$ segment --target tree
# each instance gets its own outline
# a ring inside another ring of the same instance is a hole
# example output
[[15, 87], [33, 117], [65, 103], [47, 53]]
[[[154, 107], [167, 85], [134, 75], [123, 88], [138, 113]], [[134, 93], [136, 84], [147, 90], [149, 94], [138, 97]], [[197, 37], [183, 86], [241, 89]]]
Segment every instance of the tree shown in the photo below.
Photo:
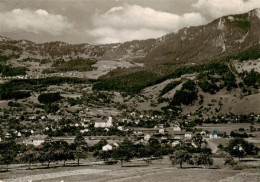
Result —
[[7, 172], [9, 170], [8, 168], [10, 164], [14, 161], [16, 156], [17, 156], [19, 149], [18, 145], [16, 144], [14, 140], [10, 140], [12, 141], [5, 141], [0, 143], [0, 162], [4, 164], [5, 166], [6, 164], [6, 168]]
[[63, 166], [67, 165], [66, 164], [66, 161], [69, 160], [74, 160], [75, 158], [72, 150], [71, 149], [71, 148], [67, 142], [65, 141], [60, 141], [59, 144], [58, 148], [59, 146], [59, 148], [56, 153], [57, 153], [57, 158], [58, 156], [59, 160], [63, 160], [64, 161]]
[[179, 164], [180, 166], [181, 169], [184, 162], [189, 162], [192, 156], [190, 154], [187, 150], [183, 149], [179, 149], [177, 150], [176, 150], [170, 158], [171, 161], [173, 165], [175, 165]]
[[44, 142], [41, 147], [40, 149], [39, 147], [38, 154], [38, 160], [42, 162], [42, 163], [46, 161], [47, 163], [47, 167], [48, 169], [50, 167], [50, 163], [58, 160], [57, 155], [56, 153], [57, 149], [55, 146], [55, 142], [46, 143]]
[[259, 149], [253, 145], [254, 144], [249, 143], [242, 138], [236, 138], [232, 140], [231, 139], [226, 149], [229, 153], [230, 155], [234, 157], [238, 157], [239, 159], [239, 160], [243, 157], [247, 155], [257, 155]]
[[32, 149], [33, 150], [29, 150], [23, 153], [21, 156], [20, 160], [23, 162], [28, 163], [28, 167], [29, 171], [31, 168], [31, 164], [37, 160], [37, 158], [36, 151]]
[[198, 165], [213, 165], [213, 160], [210, 154], [206, 153], [202, 153], [204, 152], [200, 153], [194, 156], [194, 163]]
[[97, 150], [101, 150], [103, 146], [106, 146], [104, 145], [108, 144], [107, 140], [103, 139], [101, 139], [98, 143], [94, 145], [94, 149]]
[[112, 154], [112, 158], [116, 160], [119, 160], [121, 163], [121, 168], [123, 164], [123, 161], [126, 161], [127, 162], [131, 160], [134, 156], [133, 148], [133, 144], [130, 140], [126, 139], [119, 145], [119, 147], [114, 150], [113, 150]]
[[103, 160], [105, 162], [106, 160], [107, 162], [109, 158], [111, 158], [112, 151], [101, 151], [100, 153], [99, 151], [98, 158]]
[[38, 101], [41, 103], [48, 104], [52, 104], [50, 103], [56, 102], [62, 99], [63, 98], [59, 95], [61, 94], [57, 92], [58, 93], [44, 93], [38, 96]]
[[87, 153], [88, 147], [86, 142], [84, 138], [81, 134], [79, 134], [75, 137], [74, 142], [72, 145], [72, 147], [74, 151], [74, 155], [77, 160], [77, 164], [79, 167], [80, 159], [81, 158], [85, 158], [87, 157]]
[[228, 155], [225, 159], [224, 165], [229, 165], [233, 166], [237, 164], [232, 156]]

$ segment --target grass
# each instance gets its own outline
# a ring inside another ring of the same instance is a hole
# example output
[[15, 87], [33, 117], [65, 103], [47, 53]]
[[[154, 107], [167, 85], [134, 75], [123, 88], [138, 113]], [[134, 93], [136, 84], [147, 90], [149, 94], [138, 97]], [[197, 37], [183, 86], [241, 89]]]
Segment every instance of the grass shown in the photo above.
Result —
[[[39, 175], [44, 174], [47, 176], [41, 181], [46, 181], [50, 182], [59, 181], [66, 179], [65, 181], [86, 181], [90, 180], [94, 181], [98, 180], [103, 181], [111, 180], [112, 181], [116, 181], [121, 179], [125, 179], [129, 181], [169, 181], [173, 182], [182, 181], [201, 181], [202, 178], [205, 182], [212, 181], [218, 181], [222, 179], [231, 178], [237, 175], [241, 171], [233, 170], [232, 168], [228, 168], [221, 165], [221, 169], [217, 169], [189, 168], [189, 166], [185, 166], [185, 169], [180, 169], [171, 165], [168, 159], [166, 159], [153, 161], [152, 165], [147, 166], [125, 167], [120, 167], [120, 164], [114, 165], [96, 165], [75, 167], [71, 165], [67, 167], [59, 167], [47, 169], [42, 169], [26, 170], [27, 166], [20, 167], [15, 169], [11, 166], [10, 172], [5, 172], [1, 174], [3, 179], [24, 177], [34, 175]], [[254, 182], [254, 178], [257, 179], [257, 174], [253, 173], [259, 169], [252, 169], [251, 171], [243, 170], [243, 174], [244, 173], [249, 175], [238, 176], [243, 180], [247, 181], [247, 178], [250, 174], [250, 180]], [[86, 169], [86, 173], [82, 174], [65, 176], [67, 172], [68, 173], [76, 173], [81, 171]], [[40, 178], [40, 176], [35, 176], [34, 179], [36, 180]], [[103, 170], [108, 170], [104, 173]], [[57, 174], [57, 177], [53, 176]]]

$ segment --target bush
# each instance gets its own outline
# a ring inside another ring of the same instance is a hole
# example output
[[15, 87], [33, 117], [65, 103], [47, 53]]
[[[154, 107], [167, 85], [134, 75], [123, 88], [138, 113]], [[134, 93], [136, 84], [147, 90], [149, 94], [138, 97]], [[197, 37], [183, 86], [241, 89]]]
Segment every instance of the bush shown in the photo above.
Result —
[[182, 86], [182, 90], [187, 90], [193, 92], [195, 91], [196, 87], [196, 85], [194, 81], [193, 80], [189, 80], [185, 82]]
[[171, 82], [164, 87], [160, 94], [160, 96], [162, 96], [170, 91], [180, 84], [181, 84], [181, 81], [175, 81]]
[[38, 96], [38, 100], [40, 103], [49, 104], [60, 100], [63, 98], [59, 95], [61, 94], [57, 92], [58, 93], [45, 93]]
[[3, 76], [13, 76], [22, 75], [26, 75], [26, 72], [28, 69], [24, 67], [12, 67], [8, 65], [0, 65], [0, 74], [1, 72]]
[[30, 92], [24, 91], [14, 91], [4, 90], [0, 90], [1, 92], [0, 96], [0, 100], [4, 100], [17, 99], [21, 99], [26, 98], [31, 96]]
[[54, 113], [58, 111], [59, 110], [59, 106], [56, 104], [45, 104], [44, 108], [45, 112], [50, 113]]
[[232, 166], [237, 165], [237, 164], [232, 156], [231, 157], [230, 155], [226, 157], [225, 160], [224, 165], [231, 165]]
[[215, 94], [218, 90], [219, 92], [219, 89], [217, 85], [209, 82], [206, 80], [202, 80], [201, 82], [200, 80], [198, 84], [199, 86], [202, 90], [204, 92], [209, 92], [211, 94]]
[[245, 72], [245, 77], [244, 75], [243, 80], [245, 84], [245, 85], [250, 86], [255, 86], [253, 87], [258, 88], [260, 84], [260, 73], [256, 72], [253, 70], [252, 70], [248, 73], [249, 72]]
[[177, 90], [171, 103], [173, 105], [182, 105], [180, 104], [188, 105], [193, 103], [197, 98], [197, 94], [196, 92], [192, 92], [180, 90]]

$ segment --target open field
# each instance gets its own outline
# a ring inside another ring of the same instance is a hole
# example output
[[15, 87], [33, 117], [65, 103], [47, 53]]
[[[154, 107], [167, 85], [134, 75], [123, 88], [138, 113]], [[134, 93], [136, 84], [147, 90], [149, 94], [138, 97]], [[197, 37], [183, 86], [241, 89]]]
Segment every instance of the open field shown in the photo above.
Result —
[[[96, 162], [91, 162], [89, 166], [72, 167], [74, 166], [70, 165], [67, 167], [59, 167], [53, 164], [51, 169], [37, 168], [33, 170], [25, 170], [25, 167], [20, 165], [12, 166], [10, 172], [1, 172], [0, 179], [4, 182], [27, 182], [31, 180], [34, 182], [59, 182], [63, 180], [66, 182], [72, 182], [85, 181], [92, 182], [97, 181], [101, 182], [114, 181], [119, 182], [144, 181], [185, 182], [191, 181], [196, 182], [202, 181], [206, 182], [210, 181], [223, 182], [256, 182], [260, 179], [259, 170], [257, 167], [259, 165], [259, 161], [253, 160], [249, 161], [245, 160], [239, 165], [244, 166], [244, 170], [235, 170], [229, 167], [223, 166], [223, 159], [218, 158], [214, 159], [215, 165], [209, 168], [204, 169], [199, 167], [184, 166], [184, 169], [180, 169], [172, 166], [167, 158], [165, 159], [153, 161], [151, 165], [147, 166], [141, 161], [134, 161], [130, 163], [125, 163], [123, 168], [119, 164], [115, 165], [100, 165]], [[220, 170], [217, 166], [221, 166]]]

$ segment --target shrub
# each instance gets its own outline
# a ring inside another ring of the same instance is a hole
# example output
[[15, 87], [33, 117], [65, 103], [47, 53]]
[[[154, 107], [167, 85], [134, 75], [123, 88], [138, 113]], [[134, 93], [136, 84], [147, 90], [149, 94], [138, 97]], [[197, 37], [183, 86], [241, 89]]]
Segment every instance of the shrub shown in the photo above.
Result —
[[41, 103], [48, 104], [61, 100], [62, 98], [60, 95], [60, 93], [45, 93], [38, 96], [38, 101]]
[[192, 92], [180, 90], [177, 90], [171, 103], [173, 105], [182, 105], [180, 104], [188, 105], [193, 103], [195, 99], [196, 100], [197, 98], [197, 94], [196, 92]]
[[31, 96], [30, 92], [24, 91], [13, 91], [5, 90], [1, 90], [0, 99], [3, 100], [17, 99], [21, 99], [26, 98]]
[[164, 87], [160, 94], [160, 96], [162, 96], [167, 93], [171, 90], [173, 89], [181, 83], [181, 81], [174, 81], [172, 82], [171, 82]]

